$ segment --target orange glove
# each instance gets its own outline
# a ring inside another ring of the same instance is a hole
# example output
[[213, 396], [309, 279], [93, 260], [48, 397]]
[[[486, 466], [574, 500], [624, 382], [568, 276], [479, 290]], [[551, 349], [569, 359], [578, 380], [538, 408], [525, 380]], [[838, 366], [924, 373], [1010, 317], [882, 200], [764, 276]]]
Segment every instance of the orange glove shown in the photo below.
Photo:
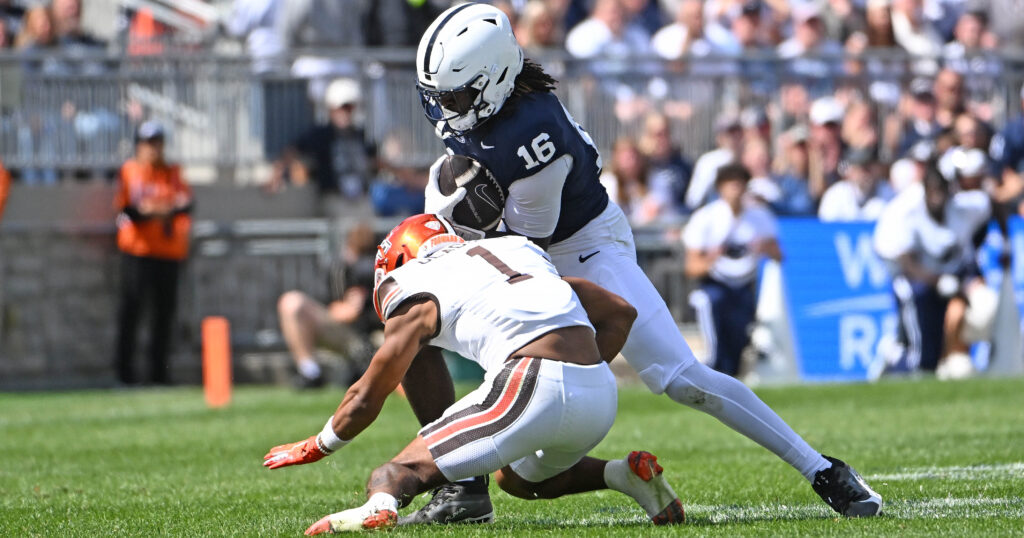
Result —
[[263, 465], [271, 469], [293, 465], [298, 465], [312, 463], [318, 461], [329, 454], [321, 450], [314, 435], [303, 441], [273, 447], [265, 456]]

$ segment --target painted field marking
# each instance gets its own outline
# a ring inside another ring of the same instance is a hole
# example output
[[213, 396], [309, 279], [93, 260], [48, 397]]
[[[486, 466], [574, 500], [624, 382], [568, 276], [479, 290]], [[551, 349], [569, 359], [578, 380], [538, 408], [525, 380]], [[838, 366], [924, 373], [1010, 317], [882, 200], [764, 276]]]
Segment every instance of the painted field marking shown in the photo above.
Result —
[[870, 481], [892, 481], [938, 479], [967, 480], [983, 480], [1003, 478], [1024, 478], [1024, 462], [1017, 462], [1013, 463], [969, 466], [907, 468], [899, 472], [871, 474], [865, 477]]

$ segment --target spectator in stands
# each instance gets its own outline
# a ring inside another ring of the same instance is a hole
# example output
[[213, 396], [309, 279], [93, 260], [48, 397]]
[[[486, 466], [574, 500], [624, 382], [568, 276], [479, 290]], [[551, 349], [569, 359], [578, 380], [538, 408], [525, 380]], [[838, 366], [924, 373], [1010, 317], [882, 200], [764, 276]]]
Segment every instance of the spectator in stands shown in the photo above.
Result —
[[36, 51], [54, 47], [56, 43], [56, 39], [53, 22], [50, 10], [44, 6], [37, 5], [27, 10], [24, 16], [20, 31], [15, 40], [15, 47], [21, 50], [30, 51]]
[[[1024, 116], [1019, 116], [1008, 120], [1002, 132], [992, 138], [989, 153], [995, 163], [994, 172], [1000, 184], [996, 192], [995, 198], [997, 202], [1011, 205], [1016, 213], [1024, 216]], [[1024, 108], [1024, 86], [1022, 86], [1020, 95], [1022, 108]]]
[[939, 33], [935, 30], [924, 16], [923, 0], [893, 0], [892, 13], [892, 25], [896, 43], [911, 55], [932, 58], [939, 56], [944, 41]]
[[782, 216], [815, 216], [817, 201], [810, 192], [808, 180], [809, 155], [808, 148], [808, 131], [805, 126], [799, 125], [791, 128], [781, 135], [778, 142], [780, 150], [773, 166], [774, 172], [772, 176], [780, 192], [779, 198], [770, 205], [776, 214]]
[[282, 36], [277, 32], [275, 26], [282, 0], [233, 0], [231, 11], [223, 22], [224, 28], [228, 35], [245, 40], [245, 50], [253, 62], [253, 70], [257, 73], [265, 73], [274, 69], [275, 63], [284, 50]]
[[777, 240], [777, 225], [771, 213], [759, 204], [746, 202], [744, 194], [751, 174], [740, 164], [729, 164], [717, 170], [715, 186], [720, 198], [695, 212], [683, 231], [683, 242], [686, 250], [685, 271], [687, 276], [699, 282], [699, 288], [691, 294], [690, 301], [696, 310], [705, 341], [705, 362], [716, 370], [736, 377], [740, 373], [741, 355], [750, 340], [750, 326], [754, 320], [756, 305], [756, 282], [759, 263], [764, 256], [781, 262], [782, 256]]
[[9, 193], [11, 181], [11, 174], [4, 168], [2, 159], [0, 162], [0, 222], [2, 219], [6, 203]]
[[[365, 21], [369, 2], [362, 0], [295, 0], [282, 2], [278, 13], [276, 30], [286, 50], [307, 48], [314, 49], [330, 49], [342, 47], [363, 47], [367, 42]], [[324, 99], [327, 86], [332, 79], [344, 76], [354, 76], [358, 71], [357, 64], [349, 59], [338, 56], [315, 54], [299, 55], [292, 64], [292, 75], [310, 80], [309, 94], [314, 103]]]
[[867, 0], [865, 14], [865, 34], [867, 38], [866, 46], [873, 48], [883, 48], [895, 47], [896, 44], [892, 22], [891, 5], [890, 0]]
[[612, 64], [605, 62], [593, 67], [597, 72], [610, 72], [621, 69], [622, 62], [626, 62], [631, 57], [642, 57], [648, 53], [650, 36], [641, 26], [631, 24], [627, 13], [620, 0], [596, 0], [591, 17], [581, 22], [568, 33], [565, 45], [568, 52], [574, 57], [583, 59], [600, 58], [617, 61]]
[[318, 344], [342, 354], [351, 369], [352, 379], [356, 379], [365, 369], [372, 354], [371, 333], [381, 327], [371, 302], [374, 283], [374, 259], [377, 242], [372, 228], [363, 223], [351, 228], [346, 237], [339, 275], [340, 282], [334, 282], [331, 289], [342, 290], [333, 301], [325, 304], [298, 290], [287, 291], [277, 302], [282, 335], [295, 362], [298, 373], [295, 383], [298, 388], [315, 388], [324, 386], [325, 377], [321, 368], [314, 358]]
[[561, 29], [554, 10], [545, 2], [541, 0], [530, 0], [524, 8], [515, 30], [515, 34], [520, 45], [527, 54], [534, 54], [560, 46], [562, 41]]
[[7, 48], [12, 44], [12, 34], [10, 22], [7, 19], [0, 17], [0, 50]]
[[937, 371], [943, 377], [956, 377], [972, 372], [966, 346], [971, 341], [988, 339], [998, 299], [985, 285], [976, 262], [976, 254], [991, 214], [988, 196], [979, 191], [963, 196], [950, 196], [948, 182], [933, 164], [928, 167], [923, 186], [906, 190], [886, 208], [874, 231], [874, 247], [879, 256], [890, 264], [900, 323], [899, 337], [904, 350], [888, 368], [897, 371]]
[[941, 70], [935, 78], [933, 91], [936, 103], [935, 120], [941, 129], [951, 129], [956, 118], [966, 112], [966, 96], [963, 76], [952, 69], [947, 68]]
[[74, 52], [101, 51], [107, 46], [104, 42], [84, 32], [81, 26], [81, 5], [80, 0], [52, 0], [51, 9], [57, 43], [64, 50]]
[[939, 135], [940, 127], [936, 119], [936, 100], [933, 91], [933, 84], [926, 79], [918, 78], [911, 81], [909, 99], [904, 99], [901, 104], [903, 123], [897, 150], [897, 155], [904, 155], [913, 145], [922, 140], [933, 140]]
[[886, 183], [878, 177], [873, 157], [868, 149], [852, 149], [847, 154], [840, 168], [842, 179], [830, 187], [822, 197], [818, 213], [819, 219], [824, 222], [876, 220], [893, 194]]
[[838, 167], [846, 147], [841, 136], [841, 125], [845, 112], [844, 106], [834, 97], [822, 97], [813, 102], [809, 115], [811, 130], [809, 141], [809, 187], [812, 197], [819, 200], [827, 188], [839, 179]]
[[727, 111], [720, 114], [716, 122], [716, 137], [717, 147], [701, 156], [695, 163], [693, 175], [687, 190], [685, 202], [688, 209], [692, 212], [703, 205], [712, 197], [715, 180], [719, 168], [737, 160], [742, 151], [743, 133], [738, 114]]
[[686, 214], [685, 196], [693, 171], [693, 165], [685, 158], [680, 147], [673, 142], [670, 123], [667, 117], [660, 113], [651, 113], [645, 119], [643, 132], [639, 141], [639, 148], [646, 158], [649, 166], [650, 189], [658, 199], [669, 201], [672, 213], [680, 215]]
[[600, 181], [607, 191], [610, 199], [620, 206], [633, 225], [648, 225], [657, 219], [666, 211], [672, 211], [669, 201], [661, 198], [650, 190], [649, 185], [650, 178], [648, 161], [634, 140], [628, 137], [620, 137], [613, 146], [611, 163], [602, 173]]
[[24, 7], [14, 0], [0, 0], [0, 26], [4, 26], [8, 34], [12, 36], [19, 33], [21, 24], [25, 13]]
[[949, 179], [953, 179], [955, 174], [955, 166], [954, 161], [966, 152], [977, 152], [984, 157], [987, 170], [991, 170], [994, 164], [987, 158], [987, 150], [991, 139], [986, 125], [970, 114], [965, 113], [956, 118], [951, 133], [955, 144], [943, 152], [939, 157], [938, 166], [943, 175]]
[[[781, 58], [790, 59], [789, 70], [794, 74], [820, 80], [839, 74], [842, 70], [841, 58], [844, 50], [839, 43], [828, 38], [825, 34], [819, 7], [815, 3], [807, 2], [794, 5], [792, 9], [793, 25], [793, 36], [778, 46], [777, 53]], [[805, 58], [812, 55], [817, 58]]]
[[992, 36], [986, 38], [990, 43], [994, 42], [997, 36], [1002, 49], [1018, 53], [1024, 50], [1024, 32], [1020, 32], [1024, 25], [1024, 10], [1020, 9], [1019, 0], [989, 0], [981, 5], [987, 4], [988, 19], [990, 23]]
[[850, 0], [828, 0], [822, 8], [821, 17], [827, 38], [840, 43], [846, 43], [851, 36], [858, 33], [864, 34], [866, 27], [866, 20], [865, 7], [863, 3]]
[[880, 139], [878, 131], [875, 110], [871, 104], [862, 100], [857, 100], [848, 104], [841, 126], [841, 137], [846, 146], [850, 148], [875, 151], [878, 146]]
[[910, 148], [905, 156], [892, 163], [889, 174], [890, 185], [897, 195], [912, 186], [920, 186], [924, 178], [928, 164], [933, 161], [935, 154], [935, 144], [929, 140], [922, 140]]
[[166, 162], [164, 155], [164, 129], [158, 122], [148, 121], [138, 127], [135, 137], [135, 155], [122, 165], [115, 203], [118, 214], [117, 246], [121, 252], [120, 298], [115, 366], [120, 383], [132, 385], [139, 381], [134, 365], [134, 356], [138, 322], [145, 310], [150, 309], [149, 381], [159, 384], [169, 384], [171, 380], [168, 365], [168, 358], [174, 321], [180, 265], [188, 256], [191, 219], [189, 214], [193, 206], [192, 192], [181, 175], [180, 167]]
[[665, 19], [660, 9], [658, 0], [620, 0], [626, 13], [626, 18], [634, 25], [640, 28], [649, 36], [663, 26]]
[[760, 139], [767, 141], [771, 140], [772, 128], [771, 122], [764, 108], [760, 106], [750, 106], [743, 109], [740, 114], [740, 123], [744, 133], [743, 135], [745, 141], [749, 140]]
[[294, 184], [303, 185], [311, 177], [321, 193], [336, 194], [352, 199], [358, 199], [366, 193], [368, 183], [374, 171], [375, 148], [368, 143], [363, 129], [356, 122], [357, 110], [361, 102], [361, 93], [357, 82], [350, 79], [335, 79], [327, 89], [324, 102], [329, 111], [329, 123], [315, 126], [302, 135], [283, 151], [280, 159], [274, 163], [270, 187], [274, 189], [281, 188], [286, 176]]
[[424, 168], [411, 161], [412, 134], [404, 130], [395, 130], [387, 135], [380, 145], [380, 160], [379, 173], [370, 188], [370, 201], [377, 216], [385, 217], [406, 216], [422, 213], [424, 208], [424, 193], [428, 177]]
[[654, 52], [662, 58], [669, 60], [681, 60], [688, 56], [704, 57], [712, 52], [712, 46], [704, 37], [703, 0], [682, 0], [677, 3], [675, 16], [672, 23], [658, 30], [652, 37], [651, 45]]
[[954, 29], [954, 39], [943, 46], [942, 53], [946, 66], [963, 75], [974, 74], [990, 77], [999, 73], [1000, 67], [999, 62], [989, 58], [985, 58], [980, 62], [970, 57], [979, 56], [996, 49], [998, 39], [988, 31], [988, 16], [983, 10], [968, 10], [960, 16]]

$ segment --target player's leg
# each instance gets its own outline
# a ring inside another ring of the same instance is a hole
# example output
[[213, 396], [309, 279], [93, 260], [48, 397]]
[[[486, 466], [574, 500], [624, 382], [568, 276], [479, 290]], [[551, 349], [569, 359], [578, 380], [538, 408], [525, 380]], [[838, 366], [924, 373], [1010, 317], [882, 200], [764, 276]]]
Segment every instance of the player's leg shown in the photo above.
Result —
[[137, 380], [134, 363], [134, 355], [137, 338], [137, 326], [141, 311], [143, 292], [141, 259], [123, 253], [121, 257], [120, 290], [118, 313], [118, 331], [115, 361], [115, 368], [120, 382], [126, 384], [134, 384]]
[[[651, 390], [656, 393], [664, 392], [675, 401], [709, 414], [772, 452], [795, 468], [807, 479], [813, 481], [819, 471], [827, 470], [833, 465], [805, 441], [745, 385], [733, 378], [710, 369], [697, 361], [678, 329], [665, 303], [636, 262], [634, 249], [627, 222], [613, 214], [606, 227], [615, 237], [601, 245], [601, 252], [590, 261], [599, 260], [600, 264], [578, 263], [576, 254], [566, 247], [551, 256], [561, 274], [589, 279], [623, 297], [638, 309], [638, 317], [621, 353]], [[878, 496], [872, 491], [867, 494], [866, 485], [856, 492], [855, 498], [872, 499]], [[594, 248], [592, 242], [583, 249]], [[880, 499], [874, 510], [880, 509]]]
[[421, 436], [417, 436], [411, 443], [390, 461], [379, 467], [372, 472], [366, 487], [368, 499], [366, 503], [359, 507], [324, 516], [305, 531], [308, 536], [329, 532], [343, 532], [389, 528], [398, 524], [398, 509], [405, 505], [417, 495], [448, 481], [435, 463]]
[[323, 385], [324, 381], [321, 369], [314, 358], [318, 329], [330, 321], [328, 311], [324, 306], [301, 291], [292, 290], [282, 294], [278, 302], [278, 311], [282, 335], [299, 372], [298, 386], [303, 387], [318, 387]]
[[944, 330], [943, 325], [947, 301], [940, 296], [933, 286], [909, 280], [901, 275], [893, 279], [893, 288], [897, 297], [900, 315], [900, 321], [906, 333], [909, 343], [906, 353], [906, 366], [912, 370], [919, 368], [928, 371], [934, 371], [938, 363], [944, 343]]
[[149, 357], [152, 382], [159, 384], [168, 384], [170, 380], [168, 361], [176, 311], [179, 263], [174, 261], [156, 260], [150, 260], [153, 265], [151, 288], [153, 309], [151, 320], [151, 334], [149, 348]]

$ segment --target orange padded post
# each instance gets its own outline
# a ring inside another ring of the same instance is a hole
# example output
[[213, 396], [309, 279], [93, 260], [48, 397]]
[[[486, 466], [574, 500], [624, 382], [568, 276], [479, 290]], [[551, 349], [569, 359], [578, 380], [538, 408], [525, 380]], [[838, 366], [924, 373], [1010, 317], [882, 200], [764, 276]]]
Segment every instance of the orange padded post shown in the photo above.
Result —
[[223, 407], [230, 402], [232, 388], [231, 367], [230, 332], [229, 322], [226, 318], [217, 316], [203, 318], [202, 325], [203, 365], [203, 377], [205, 400], [210, 407]]

